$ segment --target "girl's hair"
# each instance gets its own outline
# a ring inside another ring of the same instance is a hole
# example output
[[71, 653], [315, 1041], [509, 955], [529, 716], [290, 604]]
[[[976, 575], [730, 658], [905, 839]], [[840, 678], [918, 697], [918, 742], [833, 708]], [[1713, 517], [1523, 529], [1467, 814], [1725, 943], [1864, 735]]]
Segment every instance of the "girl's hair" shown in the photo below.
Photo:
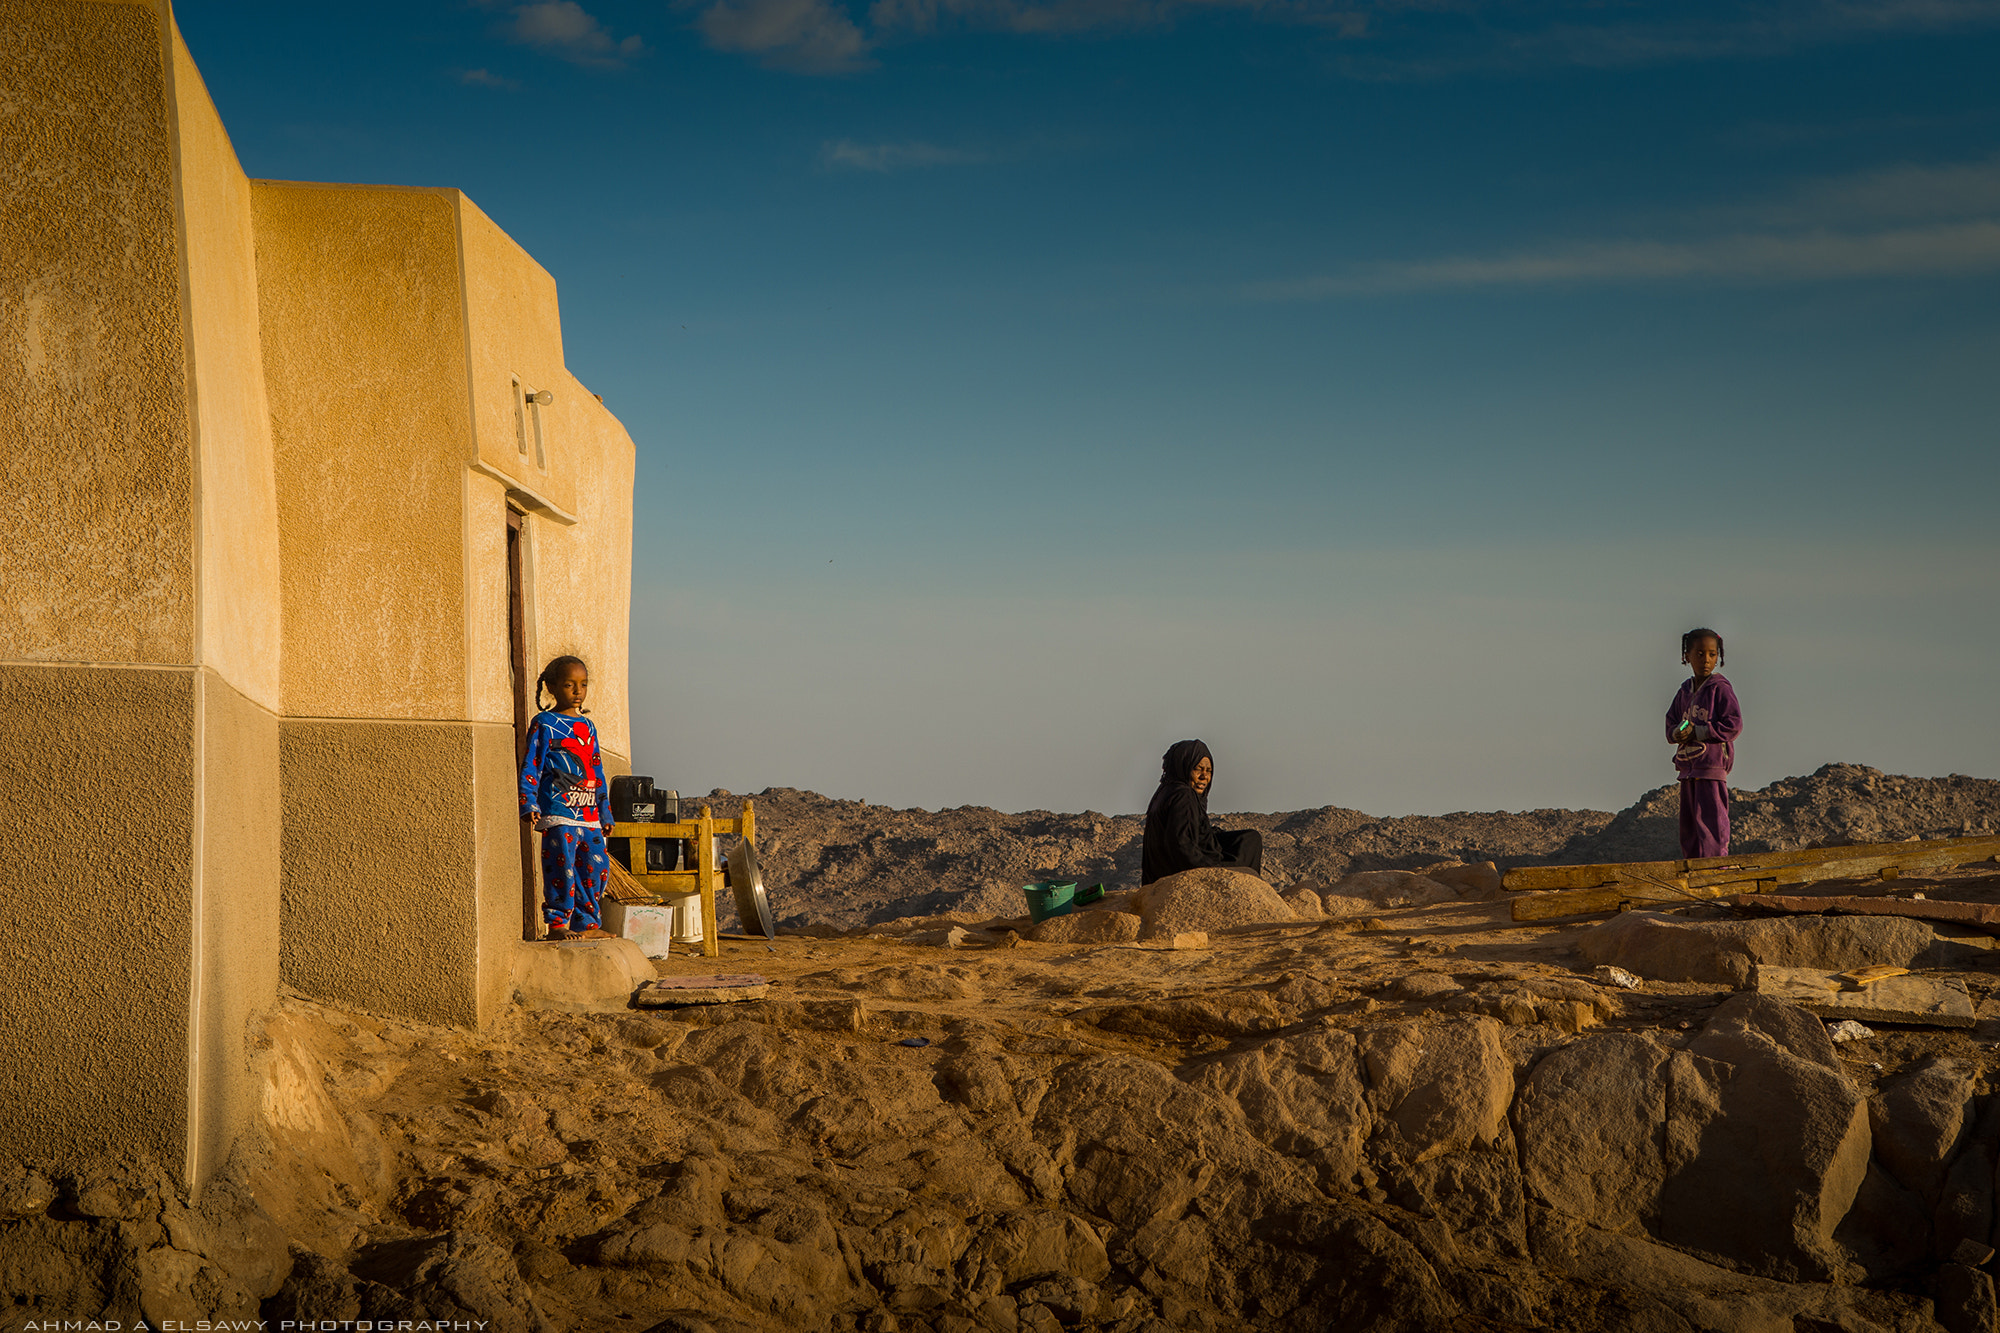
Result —
[[[547, 689], [553, 702], [555, 697], [554, 684], [567, 669], [572, 666], [583, 667], [587, 673], [587, 665], [578, 657], [571, 655], [562, 655], [551, 660], [536, 679], [535, 705], [539, 710], [542, 692]], [[579, 710], [584, 713], [590, 712], [587, 708]]]
[[1716, 641], [1718, 649], [1718, 665], [1726, 662], [1723, 637], [1714, 630], [1704, 627], [1700, 627], [1684, 633], [1681, 639], [1681, 653], [1683, 660], [1697, 641], [1702, 638], [1712, 638]]

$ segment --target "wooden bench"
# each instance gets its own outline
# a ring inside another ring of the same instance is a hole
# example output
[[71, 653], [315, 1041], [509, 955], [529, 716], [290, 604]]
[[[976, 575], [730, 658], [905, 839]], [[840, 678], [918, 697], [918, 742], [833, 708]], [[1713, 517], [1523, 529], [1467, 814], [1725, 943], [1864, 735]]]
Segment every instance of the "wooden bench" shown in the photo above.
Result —
[[[625, 839], [632, 876], [644, 887], [660, 897], [679, 898], [699, 895], [703, 930], [702, 950], [707, 957], [720, 956], [715, 899], [726, 879], [716, 854], [716, 837], [735, 834], [754, 843], [755, 819], [752, 801], [745, 799], [740, 816], [733, 819], [714, 819], [710, 806], [703, 804], [696, 819], [670, 823], [614, 823], [606, 841]], [[692, 839], [694, 868], [665, 872], [646, 871], [645, 839]]]

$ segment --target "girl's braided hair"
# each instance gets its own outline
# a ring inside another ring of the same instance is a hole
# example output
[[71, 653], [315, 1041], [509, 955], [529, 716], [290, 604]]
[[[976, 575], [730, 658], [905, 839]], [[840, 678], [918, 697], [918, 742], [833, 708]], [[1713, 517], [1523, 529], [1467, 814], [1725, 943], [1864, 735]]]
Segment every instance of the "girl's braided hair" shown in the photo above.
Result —
[[[583, 667], [587, 673], [587, 665], [578, 657], [571, 655], [562, 655], [551, 660], [536, 679], [535, 705], [540, 708], [542, 693], [546, 690], [554, 702], [555, 698], [554, 684], [570, 666]], [[586, 708], [579, 711], [586, 714], [590, 711]]]
[[1681, 653], [1683, 661], [1694, 644], [1702, 638], [1712, 638], [1716, 641], [1718, 649], [1718, 665], [1726, 663], [1723, 637], [1717, 632], [1707, 627], [1701, 627], [1685, 632], [1681, 638]]

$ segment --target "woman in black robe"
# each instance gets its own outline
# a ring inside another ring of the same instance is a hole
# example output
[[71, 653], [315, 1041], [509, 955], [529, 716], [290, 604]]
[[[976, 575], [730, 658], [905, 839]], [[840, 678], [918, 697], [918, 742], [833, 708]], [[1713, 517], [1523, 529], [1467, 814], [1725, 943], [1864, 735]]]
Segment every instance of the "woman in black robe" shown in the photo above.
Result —
[[1149, 803], [1142, 843], [1142, 885], [1191, 868], [1226, 867], [1261, 876], [1261, 835], [1255, 830], [1218, 830], [1208, 821], [1207, 796], [1213, 777], [1213, 760], [1207, 747], [1198, 739], [1176, 742], [1163, 756], [1161, 783]]

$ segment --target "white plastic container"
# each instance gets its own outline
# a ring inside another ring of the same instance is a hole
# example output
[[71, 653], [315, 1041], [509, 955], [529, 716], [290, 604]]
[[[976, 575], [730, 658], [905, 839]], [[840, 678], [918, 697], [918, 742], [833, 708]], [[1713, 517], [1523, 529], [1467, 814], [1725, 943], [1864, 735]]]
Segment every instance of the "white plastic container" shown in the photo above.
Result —
[[603, 919], [604, 927], [609, 933], [637, 944], [648, 957], [664, 957], [671, 953], [670, 944], [678, 938], [674, 933], [675, 907], [664, 904], [625, 904], [613, 900], [604, 902]]
[[687, 894], [672, 899], [673, 924], [671, 937], [674, 943], [687, 944], [698, 944], [706, 940], [699, 894]]

